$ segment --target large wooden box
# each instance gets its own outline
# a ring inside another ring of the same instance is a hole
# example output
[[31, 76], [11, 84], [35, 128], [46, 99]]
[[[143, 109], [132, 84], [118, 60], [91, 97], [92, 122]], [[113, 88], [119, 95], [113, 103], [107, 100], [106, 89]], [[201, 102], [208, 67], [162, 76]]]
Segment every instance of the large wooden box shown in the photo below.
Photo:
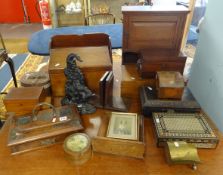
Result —
[[184, 87], [184, 81], [183, 77], [179, 72], [171, 71], [159, 71], [158, 73], [157, 71], [156, 82], [156, 86], [158, 98], [163, 99], [181, 99], [183, 93]]
[[150, 117], [152, 114], [152, 112], [165, 112], [169, 110], [173, 110], [177, 112], [192, 112], [190, 113], [199, 112], [201, 109], [201, 107], [193, 96], [189, 89], [190, 88], [185, 87], [184, 90], [181, 100], [171, 99], [158, 99], [156, 89], [149, 86], [144, 86], [140, 88], [140, 99], [142, 110], [142, 115]]
[[18, 116], [31, 113], [35, 105], [36, 105], [40, 102], [42, 102], [44, 101], [46, 97], [43, 91], [43, 87], [22, 87], [18, 88], [12, 88], [9, 92], [5, 97], [3, 101], [7, 112], [14, 112], [16, 116]]
[[66, 60], [67, 56], [71, 53], [75, 53], [79, 55], [84, 62], [77, 62], [78, 67], [80, 68], [84, 75], [86, 82], [87, 86], [95, 93], [99, 93], [99, 83], [100, 79], [107, 70], [112, 70], [112, 61], [110, 43], [108, 35], [102, 34], [90, 34], [86, 35], [80, 35], [56, 36], [52, 38], [50, 54], [49, 71], [50, 79], [51, 83], [52, 93], [54, 97], [65, 96], [65, 88], [66, 78], [64, 74], [64, 69], [66, 66]]
[[140, 58], [138, 61], [138, 65], [137, 63], [139, 73], [142, 78], [155, 78], [156, 72], [159, 71], [179, 71], [182, 75], [184, 70], [186, 59], [187, 57], [182, 53], [181, 53], [178, 55], [177, 55], [171, 50], [165, 49], [161, 49], [163, 50], [141, 50], [140, 53]]
[[22, 153], [53, 145], [54, 144], [63, 142], [67, 136], [71, 134], [76, 131], [82, 130], [83, 128], [80, 116], [79, 115], [75, 106], [71, 105], [72, 106], [64, 106], [56, 108], [49, 104], [53, 108], [40, 111], [37, 113], [36, 109], [42, 105], [41, 103], [34, 108], [33, 115], [25, 115], [19, 118], [11, 116], [7, 119], [10, 120], [10, 126], [8, 138], [8, 145], [10, 148], [13, 155]]
[[144, 129], [144, 125], [143, 116], [139, 116], [138, 120], [139, 124], [139, 140], [136, 141], [132, 140], [128, 140], [118, 139], [106, 137], [107, 130], [109, 122], [110, 116], [108, 115], [104, 115], [97, 136], [92, 139], [92, 143], [93, 149], [94, 152], [110, 154], [122, 156], [132, 157], [142, 159], [144, 158], [145, 151], [146, 147], [145, 148]]
[[123, 58], [122, 63], [125, 64], [132, 63], [136, 63], [137, 58], [137, 54], [134, 55], [134, 53], [139, 53], [140, 50], [145, 49], [173, 49], [174, 53], [179, 54], [186, 20], [189, 10], [182, 6], [175, 6], [122, 6], [123, 20]]

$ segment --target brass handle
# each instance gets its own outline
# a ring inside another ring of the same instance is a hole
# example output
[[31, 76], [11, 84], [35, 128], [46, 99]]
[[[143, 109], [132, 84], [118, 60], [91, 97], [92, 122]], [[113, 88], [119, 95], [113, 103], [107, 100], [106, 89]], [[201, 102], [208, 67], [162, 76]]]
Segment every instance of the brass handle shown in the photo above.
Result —
[[33, 121], [36, 121], [37, 119], [37, 112], [38, 112], [37, 108], [41, 106], [45, 106], [43, 105], [48, 106], [51, 108], [52, 108], [53, 112], [53, 117], [56, 117], [56, 111], [55, 107], [51, 104], [44, 102], [37, 104], [34, 108], [32, 112]]

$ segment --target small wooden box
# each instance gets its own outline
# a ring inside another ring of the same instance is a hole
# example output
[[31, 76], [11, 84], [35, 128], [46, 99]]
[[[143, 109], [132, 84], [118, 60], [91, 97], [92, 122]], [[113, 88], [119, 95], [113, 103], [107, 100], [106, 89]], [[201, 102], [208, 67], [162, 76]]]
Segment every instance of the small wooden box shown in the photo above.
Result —
[[5, 97], [3, 101], [7, 112], [14, 112], [16, 117], [17, 116], [18, 116], [31, 113], [35, 105], [36, 105], [40, 102], [43, 102], [45, 99], [45, 95], [43, 92], [43, 87], [21, 87], [19, 88], [12, 88], [9, 92]]
[[91, 90], [95, 93], [99, 93], [99, 83], [100, 79], [106, 71], [112, 70], [112, 61], [110, 43], [108, 35], [104, 34], [87, 34], [85, 35], [71, 35], [63, 36], [65, 35], [58, 36], [53, 36], [51, 43], [50, 57], [49, 68], [49, 72], [51, 84], [52, 93], [54, 97], [61, 97], [65, 95], [65, 88], [66, 78], [64, 74], [64, 69], [66, 66], [66, 60], [67, 56], [71, 53], [75, 53], [79, 55], [83, 62], [77, 62], [78, 67], [79, 67], [84, 75], [86, 83], [90, 90]]
[[126, 97], [133, 99], [139, 100], [139, 88], [142, 86], [155, 86], [155, 80], [153, 79], [142, 79], [139, 75], [137, 71], [137, 69], [136, 65], [122, 65], [121, 69], [122, 73], [121, 86], [121, 96]]
[[104, 115], [106, 116], [103, 116], [101, 125], [98, 133], [97, 136], [92, 139], [92, 140], [93, 151], [100, 153], [104, 153], [122, 156], [132, 157], [142, 159], [144, 158], [145, 150], [144, 130], [144, 127], [143, 116], [138, 116], [139, 128], [139, 139], [136, 141], [132, 140], [128, 140], [118, 139], [106, 137], [107, 130], [109, 122], [110, 116], [108, 115]]
[[157, 90], [158, 98], [163, 99], [181, 99], [183, 93], [184, 87], [184, 81], [183, 77], [179, 72], [169, 71], [168, 72], [164, 71], [159, 71], [161, 72], [157, 72], [156, 81], [156, 86]]
[[140, 53], [140, 58], [137, 63], [138, 70], [142, 78], [155, 78], [157, 70], [158, 71], [177, 71], [183, 74], [184, 69], [185, 65], [186, 59], [187, 58], [182, 52], [178, 55], [171, 50], [169, 49], [156, 49], [152, 50], [141, 50]]

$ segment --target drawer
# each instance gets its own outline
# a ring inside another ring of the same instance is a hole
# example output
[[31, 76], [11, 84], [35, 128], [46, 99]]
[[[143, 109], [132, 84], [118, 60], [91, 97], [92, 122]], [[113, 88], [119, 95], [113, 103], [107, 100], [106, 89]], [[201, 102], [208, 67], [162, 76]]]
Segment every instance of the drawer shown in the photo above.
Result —
[[138, 66], [138, 70], [142, 78], [155, 78], [156, 72], [159, 71], [177, 71], [181, 73], [183, 73], [185, 64], [185, 62], [161, 62], [159, 63], [139, 63]]

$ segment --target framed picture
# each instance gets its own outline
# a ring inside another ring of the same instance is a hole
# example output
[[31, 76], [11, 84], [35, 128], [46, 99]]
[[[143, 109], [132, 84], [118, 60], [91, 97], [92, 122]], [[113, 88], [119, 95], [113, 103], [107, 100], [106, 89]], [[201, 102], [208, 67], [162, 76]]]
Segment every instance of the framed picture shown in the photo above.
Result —
[[107, 137], [125, 139], [134, 140], [138, 140], [138, 121], [137, 114], [135, 113], [120, 113], [112, 112], [111, 115], [107, 131]]

